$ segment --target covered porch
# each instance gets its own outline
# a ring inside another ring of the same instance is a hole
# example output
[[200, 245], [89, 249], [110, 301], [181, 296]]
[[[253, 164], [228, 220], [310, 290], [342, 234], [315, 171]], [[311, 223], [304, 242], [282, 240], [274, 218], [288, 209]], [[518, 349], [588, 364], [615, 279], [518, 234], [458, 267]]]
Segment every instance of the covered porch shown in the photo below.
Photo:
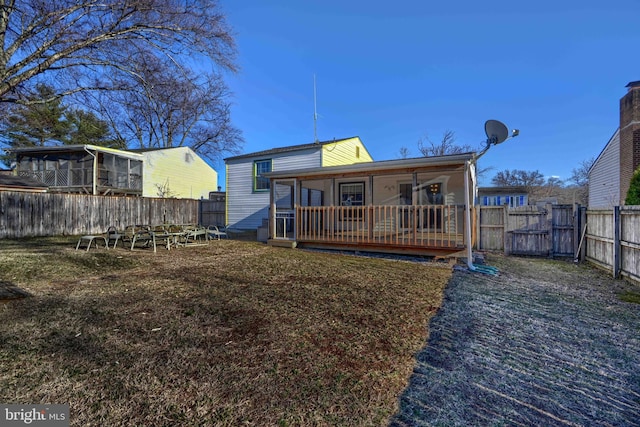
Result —
[[475, 184], [475, 172], [472, 153], [457, 155], [366, 163], [353, 165], [267, 173], [270, 180], [269, 244], [278, 246], [320, 248], [434, 256], [463, 256], [469, 239], [473, 242], [475, 235], [473, 224], [468, 221], [474, 217], [469, 201], [474, 200]]

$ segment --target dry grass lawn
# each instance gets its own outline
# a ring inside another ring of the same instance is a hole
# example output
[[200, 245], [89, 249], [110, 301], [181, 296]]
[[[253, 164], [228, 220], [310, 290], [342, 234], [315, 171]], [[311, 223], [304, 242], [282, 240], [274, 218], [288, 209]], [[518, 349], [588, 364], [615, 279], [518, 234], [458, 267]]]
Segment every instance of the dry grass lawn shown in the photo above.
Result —
[[443, 291], [452, 269], [437, 265], [276, 248], [245, 241], [216, 241], [208, 246], [152, 251], [109, 250], [74, 251], [75, 238], [0, 240], [0, 289], [9, 297], [26, 290], [30, 296], [0, 302], [0, 403], [70, 403], [72, 425], [236, 426], [241, 425], [342, 425], [357, 426], [386, 425], [413, 370], [415, 353], [425, 344], [428, 323], [442, 302]]

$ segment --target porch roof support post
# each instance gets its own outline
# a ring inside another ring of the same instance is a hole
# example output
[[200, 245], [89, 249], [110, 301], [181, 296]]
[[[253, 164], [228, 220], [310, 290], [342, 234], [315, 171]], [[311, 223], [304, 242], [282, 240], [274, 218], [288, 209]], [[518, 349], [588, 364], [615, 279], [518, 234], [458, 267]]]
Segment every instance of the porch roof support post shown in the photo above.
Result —
[[293, 228], [293, 240], [296, 241], [297, 237], [298, 211], [298, 207], [301, 205], [302, 189], [301, 181], [296, 177], [294, 180], [294, 194], [293, 209], [294, 213]]
[[418, 205], [418, 198], [419, 194], [418, 183], [417, 172], [413, 172], [412, 175], [412, 205], [414, 206]]
[[97, 153], [93, 153], [85, 146], [83, 147], [86, 152], [93, 157], [92, 186], [92, 193], [93, 195], [97, 195], [97, 190], [98, 168], [98, 162]]
[[276, 236], [276, 213], [275, 192], [276, 182], [273, 178], [270, 181], [270, 188], [269, 192], [270, 196], [269, 222], [269, 237], [273, 240]]
[[329, 194], [330, 200], [330, 206], [335, 206], [335, 178], [331, 178], [330, 191], [330, 196]]
[[374, 213], [373, 202], [374, 192], [373, 188], [374, 182], [374, 176], [369, 174], [368, 193], [368, 203], [367, 214], [365, 217], [365, 222], [367, 229], [367, 234], [369, 241], [373, 241], [374, 221]]
[[466, 161], [464, 171], [464, 180], [465, 202], [465, 237], [467, 249], [467, 263], [469, 270], [474, 271], [476, 269], [473, 264], [473, 258], [471, 238], [472, 231], [471, 230], [471, 216], [470, 179], [470, 161]]

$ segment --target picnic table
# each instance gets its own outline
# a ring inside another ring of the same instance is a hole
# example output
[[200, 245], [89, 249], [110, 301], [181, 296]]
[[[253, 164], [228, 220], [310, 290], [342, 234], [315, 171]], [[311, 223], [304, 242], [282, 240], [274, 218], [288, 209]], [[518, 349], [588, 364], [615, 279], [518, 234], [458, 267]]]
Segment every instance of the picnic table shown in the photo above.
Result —
[[83, 245], [81, 244], [86, 244], [86, 251], [89, 251], [90, 247], [91, 247], [92, 243], [95, 243], [95, 247], [98, 248], [98, 240], [104, 240], [105, 248], [108, 249], [108, 240], [106, 236], [102, 235], [84, 235], [80, 237], [80, 238], [76, 246], [76, 250], [80, 250], [78, 249]]
[[153, 226], [147, 225], [127, 225], [124, 230], [119, 230], [115, 227], [109, 227], [106, 233], [94, 235], [85, 235], [81, 236], [76, 246], [76, 250], [79, 250], [81, 246], [86, 245], [87, 252], [93, 244], [98, 249], [98, 242], [104, 242], [104, 246], [107, 250], [113, 240], [113, 249], [117, 247], [118, 242], [122, 242], [123, 247], [127, 247], [131, 250], [138, 248], [153, 248], [156, 253], [158, 244], [164, 246], [169, 250], [183, 246], [204, 245], [208, 245], [210, 238], [207, 228], [199, 225], [191, 224], [175, 225], [177, 224], [162, 224]]

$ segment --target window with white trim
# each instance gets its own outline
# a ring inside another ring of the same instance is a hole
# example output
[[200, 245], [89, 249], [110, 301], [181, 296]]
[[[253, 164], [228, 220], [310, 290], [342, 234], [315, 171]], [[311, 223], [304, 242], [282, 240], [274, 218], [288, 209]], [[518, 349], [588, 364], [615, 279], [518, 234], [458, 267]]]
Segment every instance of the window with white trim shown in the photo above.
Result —
[[272, 171], [272, 159], [267, 160], [259, 160], [254, 162], [253, 173], [253, 190], [258, 192], [263, 191], [268, 191], [270, 188], [270, 180], [262, 175]]
[[340, 202], [341, 206], [360, 206], [364, 205], [364, 183], [360, 182], [361, 183], [344, 183], [340, 184]]

